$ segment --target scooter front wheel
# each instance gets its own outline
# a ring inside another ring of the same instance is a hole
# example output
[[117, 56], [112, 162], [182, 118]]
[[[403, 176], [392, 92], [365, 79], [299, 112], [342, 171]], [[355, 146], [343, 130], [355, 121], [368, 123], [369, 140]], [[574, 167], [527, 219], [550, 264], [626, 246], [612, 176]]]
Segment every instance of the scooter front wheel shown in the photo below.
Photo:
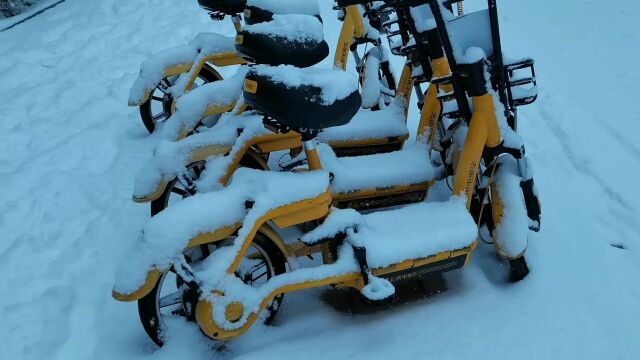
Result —
[[[173, 268], [163, 274], [151, 292], [138, 301], [138, 310], [140, 319], [147, 334], [159, 347], [165, 343], [168, 325], [171, 321], [184, 320], [195, 323], [195, 306], [198, 300], [197, 290], [189, 288], [185, 282]], [[258, 232], [246, 255], [235, 274], [244, 282], [249, 285], [258, 287], [273, 277], [287, 271], [285, 258], [276, 245], [264, 235]], [[185, 258], [191, 266], [197, 265], [209, 256], [212, 252], [233, 242], [234, 238], [230, 238], [219, 242], [203, 245], [185, 252]], [[261, 316], [265, 324], [270, 324], [273, 320], [284, 297], [284, 293], [274, 298]]]
[[[173, 86], [178, 76], [176, 75], [162, 79], [156, 88], [152, 92], [147, 100], [139, 106], [140, 116], [145, 127], [149, 133], [153, 133], [158, 125], [166, 121], [172, 114], [172, 106], [174, 99], [168, 89]], [[216, 81], [222, 80], [222, 76], [210, 66], [205, 64], [199, 73], [193, 88]]]
[[521, 186], [522, 180], [519, 174], [516, 160], [506, 156], [496, 167], [494, 180], [491, 186], [491, 215], [493, 223], [492, 235], [497, 252], [500, 256], [509, 260], [510, 266], [510, 278], [512, 282], [520, 281], [528, 275], [529, 270], [524, 256], [528, 246], [529, 228], [529, 220], [526, 206]]

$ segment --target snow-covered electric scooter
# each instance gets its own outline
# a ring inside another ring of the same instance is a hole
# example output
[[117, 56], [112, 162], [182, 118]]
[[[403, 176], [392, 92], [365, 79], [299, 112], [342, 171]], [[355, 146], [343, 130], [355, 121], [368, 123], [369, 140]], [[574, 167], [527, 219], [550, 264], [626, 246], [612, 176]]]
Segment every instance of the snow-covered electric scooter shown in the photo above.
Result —
[[[139, 172], [133, 199], [138, 202], [150, 202], [153, 216], [168, 206], [172, 196], [184, 198], [192, 195], [198, 191], [205, 191], [226, 184], [239, 166], [263, 169], [269, 169], [266, 160], [269, 152], [301, 147], [300, 137], [293, 133], [276, 135], [263, 129], [261, 119], [250, 116], [237, 116], [233, 119], [225, 118], [212, 128], [178, 142], [161, 144], [152, 160]], [[329, 144], [339, 156], [377, 153], [374, 143], [384, 143], [384, 138], [397, 136], [408, 132], [403, 119], [408, 98], [400, 91], [391, 104], [380, 104], [378, 111], [361, 110], [349, 124], [323, 131], [319, 136], [321, 142]], [[337, 199], [336, 206], [362, 209], [398, 205], [422, 200], [434, 175], [429, 175], [426, 179], [402, 186], [387, 187], [383, 184], [372, 182], [366, 192], [354, 191]], [[419, 40], [403, 52], [413, 60], [407, 62], [407, 74], [417, 67], [439, 79], [450, 74], [449, 69], [436, 28], [415, 34]], [[427, 149], [421, 150], [429, 155], [434, 144], [438, 143], [443, 133], [440, 129], [442, 108], [438, 97], [438, 86], [431, 83], [426, 92], [417, 133], [419, 137], [427, 136]], [[209, 181], [209, 187], [201, 182], [196, 186], [206, 158], [224, 156], [224, 160], [219, 161], [216, 167], [225, 166], [217, 181]], [[202, 102], [196, 95], [208, 90], [208, 85], [182, 97], [181, 101], [185, 102], [194, 99], [198, 101], [181, 108], [186, 109], [210, 107], [215, 101]], [[425, 81], [415, 76], [405, 78], [409, 95], [414, 84], [418, 94], [422, 94], [418, 84]], [[180, 123], [184, 115], [180, 110], [175, 115], [177, 119], [166, 125], [166, 130], [175, 134], [176, 125]], [[345, 165], [337, 167], [347, 169], [351, 166], [350, 160], [338, 160]], [[450, 91], [451, 85], [441, 85], [443, 91]], [[261, 54], [257, 62], [269, 61]], [[388, 146], [384, 152], [400, 149]], [[352, 171], [360, 172], [361, 167], [356, 166]]]
[[[142, 120], [149, 132], [154, 132], [158, 124], [166, 122], [175, 110], [177, 99], [186, 93], [206, 83], [211, 83], [224, 80], [214, 67], [221, 67], [245, 64], [246, 60], [237, 54], [234, 47], [236, 39], [213, 33], [200, 33], [187, 45], [168, 49], [155, 55], [141, 66], [140, 73], [130, 92], [129, 105], [139, 107]], [[232, 17], [237, 33], [244, 27], [272, 21], [282, 15], [293, 14], [319, 17], [319, 9], [315, 1], [300, 2], [291, 0], [274, 2], [267, 0], [231, 1], [199, 0], [200, 6], [206, 9], [214, 19], [220, 19], [227, 15]], [[364, 59], [358, 54], [357, 47], [363, 44], [373, 44], [379, 51], [384, 51], [380, 46], [379, 34], [374, 31], [363, 21], [362, 12], [355, 6], [343, 8], [342, 27], [335, 52], [334, 67], [346, 69], [348, 53], [352, 53], [357, 64], [365, 63], [370, 52], [365, 53]], [[395, 79], [386, 60], [379, 56], [380, 60], [379, 64], [380, 76], [388, 95], [395, 93]], [[207, 116], [210, 123], [222, 113], [233, 110], [237, 97], [237, 93], [235, 97], [227, 95], [225, 103], [207, 109], [200, 120]], [[294, 60], [296, 66], [309, 66], [303, 62], [295, 62], [299, 59], [286, 59], [290, 62]], [[232, 91], [229, 84], [217, 91]], [[240, 13], [244, 13], [244, 26]], [[189, 133], [192, 129], [187, 129], [182, 135]], [[287, 53], [278, 55], [286, 57]]]
[[[458, 61], [468, 61], [464, 66], [452, 65], [453, 77], [466, 74], [467, 82], [452, 84], [471, 97], [474, 106], [455, 175], [453, 194], [460, 196], [444, 202], [423, 202], [396, 209], [363, 215], [351, 210], [331, 210], [333, 186], [340, 179], [323, 168], [322, 146], [318, 146], [317, 135], [320, 130], [346, 124], [357, 111], [361, 101], [355, 82], [340, 71], [257, 66], [248, 71], [243, 88], [246, 102], [267, 116], [266, 125], [279, 132], [296, 131], [302, 136], [309, 170], [301, 172], [270, 172], [239, 169], [229, 186], [219, 191], [198, 194], [169, 208], [151, 219], [144, 229], [137, 249], [124, 265], [114, 290], [114, 298], [123, 301], [138, 301], [144, 327], [157, 344], [162, 344], [163, 309], [196, 321], [204, 333], [215, 339], [228, 340], [243, 334], [257, 320], [269, 321], [273, 318], [285, 293], [326, 285], [356, 288], [371, 301], [384, 300], [394, 293], [393, 281], [460, 268], [468, 262], [477, 239], [477, 225], [469, 212], [477, 189], [476, 178], [482, 162], [509, 137], [513, 135], [502, 114], [498, 95], [486, 80], [493, 78], [492, 63], [486, 55], [495, 51], [496, 44], [483, 48], [477, 37], [449, 37], [448, 30], [468, 21], [476, 27], [483, 16], [498, 17], [485, 12], [462, 20], [445, 21], [439, 13], [439, 3], [431, 3], [447, 51]], [[526, 159], [499, 157], [490, 177], [496, 230], [492, 234], [500, 255], [512, 260], [512, 276], [526, 276], [524, 254], [527, 246], [528, 217], [521, 187], [525, 179], [521, 175]], [[316, 219], [325, 219], [318, 228], [299, 237], [305, 251], [283, 241], [274, 229], [288, 227]], [[324, 264], [309, 268], [300, 268], [294, 257], [321, 251]], [[178, 286], [176, 291], [163, 295], [163, 284]], [[463, 59], [453, 50], [455, 45], [465, 47]], [[283, 99], [294, 99], [297, 106], [283, 107]], [[405, 167], [403, 163], [379, 165], [396, 168]], [[175, 274], [177, 281], [166, 281], [167, 274]]]
[[[144, 229], [138, 252], [133, 252], [131, 263], [125, 266], [114, 292], [116, 299], [124, 301], [140, 300], [141, 312], [154, 318], [143, 322], [156, 342], [161, 343], [160, 313], [152, 314], [154, 308], [185, 302], [186, 316], [194, 317], [207, 335], [217, 339], [230, 339], [246, 331], [266, 308], [266, 320], [276, 311], [284, 293], [318, 286], [331, 285], [357, 288], [370, 300], [384, 300], [395, 292], [388, 279], [406, 279], [413, 272], [420, 274], [452, 270], [466, 265], [476, 242], [476, 226], [466, 209], [464, 200], [456, 199], [443, 203], [420, 203], [397, 210], [361, 215], [355, 212], [334, 210], [321, 226], [301, 238], [305, 252], [284, 244], [270, 224], [283, 228], [323, 218], [329, 214], [332, 201], [332, 183], [328, 172], [323, 170], [317, 147], [317, 134], [320, 129], [346, 124], [358, 110], [361, 100], [354, 79], [336, 70], [254, 67], [248, 74], [245, 83], [245, 99], [255, 108], [270, 116], [269, 125], [282, 131], [292, 129], [301, 134], [309, 167], [305, 172], [274, 172], [239, 169], [228, 187], [216, 192], [198, 194], [153, 217]], [[306, 269], [294, 269], [293, 256], [319, 251], [323, 253], [323, 265]], [[164, 277], [171, 270], [180, 274], [180, 292], [163, 299], [160, 295]], [[258, 288], [244, 284], [243, 279], [250, 282], [264, 272], [268, 280]], [[297, 106], [283, 111], [281, 99], [295, 99]], [[212, 251], [199, 269], [195, 265], [202, 252]], [[302, 83], [281, 81], [281, 77], [298, 76], [305, 79]], [[193, 287], [189, 304], [184, 300], [189, 286]], [[402, 163], [378, 165], [402, 167]], [[182, 254], [189, 254], [196, 249], [188, 260]], [[413, 169], [416, 164], [405, 164]]]

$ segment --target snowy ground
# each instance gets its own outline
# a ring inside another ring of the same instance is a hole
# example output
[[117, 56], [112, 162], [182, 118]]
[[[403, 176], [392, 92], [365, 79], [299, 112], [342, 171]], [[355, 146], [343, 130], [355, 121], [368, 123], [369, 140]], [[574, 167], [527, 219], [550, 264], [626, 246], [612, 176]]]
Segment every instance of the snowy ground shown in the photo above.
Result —
[[[70, 0], [0, 35], [0, 188], [0, 341], [5, 359], [95, 359], [328, 358], [524, 358], [639, 359], [640, 347], [640, 191], [636, 183], [640, 175], [640, 110], [637, 63], [640, 41], [636, 20], [640, 5], [636, 0], [618, 1], [615, 7], [603, 2], [575, 0], [553, 1], [501, 0], [504, 46], [512, 56], [535, 56], [541, 96], [535, 105], [522, 109], [520, 127], [537, 170], [536, 178], [543, 203], [543, 231], [532, 237], [528, 254], [532, 274], [517, 286], [504, 283], [505, 267], [494, 259], [492, 249], [481, 245], [468, 269], [447, 275], [448, 292], [366, 316], [351, 316], [336, 311], [320, 300], [321, 290], [288, 295], [275, 327], [256, 327], [220, 354], [211, 351], [210, 344], [192, 326], [175, 333], [168, 345], [159, 351], [147, 338], [138, 321], [136, 305], [116, 303], [110, 296], [116, 267], [148, 215], [148, 207], [130, 202], [134, 173], [150, 155], [154, 139], [147, 137], [136, 110], [126, 107], [128, 90], [143, 60], [159, 49], [187, 42], [197, 32], [214, 30], [232, 34], [231, 26], [213, 25], [194, 1], [149, 0], [144, 2], [120, 0], [88, 1]], [[335, 16], [325, 14], [326, 28], [336, 28]], [[329, 13], [330, 0], [322, 0], [324, 10]], [[335, 31], [328, 34], [329, 43], [338, 36]]]

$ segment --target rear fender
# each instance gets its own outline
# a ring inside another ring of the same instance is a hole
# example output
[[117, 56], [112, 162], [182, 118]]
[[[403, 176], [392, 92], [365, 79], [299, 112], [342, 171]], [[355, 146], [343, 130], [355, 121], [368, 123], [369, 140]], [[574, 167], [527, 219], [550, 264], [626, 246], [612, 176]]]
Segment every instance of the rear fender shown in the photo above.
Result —
[[[144, 63], [141, 69], [140, 73], [131, 90], [129, 100], [129, 106], [139, 106], [147, 101], [156, 87], [160, 84], [161, 80], [167, 77], [179, 75], [190, 72], [195, 65], [194, 72], [186, 83], [184, 91], [190, 90], [200, 70], [209, 62], [217, 66], [228, 66], [246, 64], [245, 60], [239, 57], [237, 53], [229, 51], [219, 52], [209, 54], [201, 55], [194, 51], [191, 57], [185, 54], [194, 49], [188, 48], [178, 50], [186, 52], [181, 61], [177, 62], [158, 65], [162, 61]], [[214, 71], [221, 80], [223, 78]], [[159, 54], [158, 57], [161, 58], [163, 54]], [[156, 70], [160, 67], [161, 71]]]
[[[175, 173], [159, 173], [158, 172], [145, 174], [145, 176], [152, 176], [156, 178], [152, 180], [146, 179], [147, 182], [152, 182], [156, 183], [156, 187], [149, 192], [141, 193], [136, 193], [132, 196], [132, 200], [137, 203], [146, 203], [151, 202], [159, 198], [165, 191], [170, 181], [178, 175]], [[213, 156], [224, 156], [231, 150], [232, 144], [211, 144], [192, 149], [190, 157], [187, 157], [188, 161], [184, 165], [183, 169], [188, 167], [190, 164], [202, 161], [204, 161]], [[153, 172], [148, 167], [142, 170], [142, 171]]]
[[[147, 72], [142, 69], [131, 90], [128, 105], [133, 107], [140, 106], [148, 100], [154, 90], [164, 78], [178, 75], [189, 72], [192, 66], [193, 62], [182, 62], [165, 66], [162, 71], [157, 73], [157, 76], [150, 75], [151, 71]], [[141, 87], [145, 90], [140, 91], [136, 91]]]

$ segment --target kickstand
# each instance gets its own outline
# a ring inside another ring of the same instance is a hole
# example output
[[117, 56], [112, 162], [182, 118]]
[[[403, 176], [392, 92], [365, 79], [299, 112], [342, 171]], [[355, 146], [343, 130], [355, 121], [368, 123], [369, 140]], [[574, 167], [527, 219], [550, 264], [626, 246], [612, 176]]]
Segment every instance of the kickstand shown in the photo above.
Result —
[[369, 269], [366, 258], [366, 248], [353, 245], [352, 246], [355, 258], [358, 263], [363, 280], [365, 285], [369, 284]]

